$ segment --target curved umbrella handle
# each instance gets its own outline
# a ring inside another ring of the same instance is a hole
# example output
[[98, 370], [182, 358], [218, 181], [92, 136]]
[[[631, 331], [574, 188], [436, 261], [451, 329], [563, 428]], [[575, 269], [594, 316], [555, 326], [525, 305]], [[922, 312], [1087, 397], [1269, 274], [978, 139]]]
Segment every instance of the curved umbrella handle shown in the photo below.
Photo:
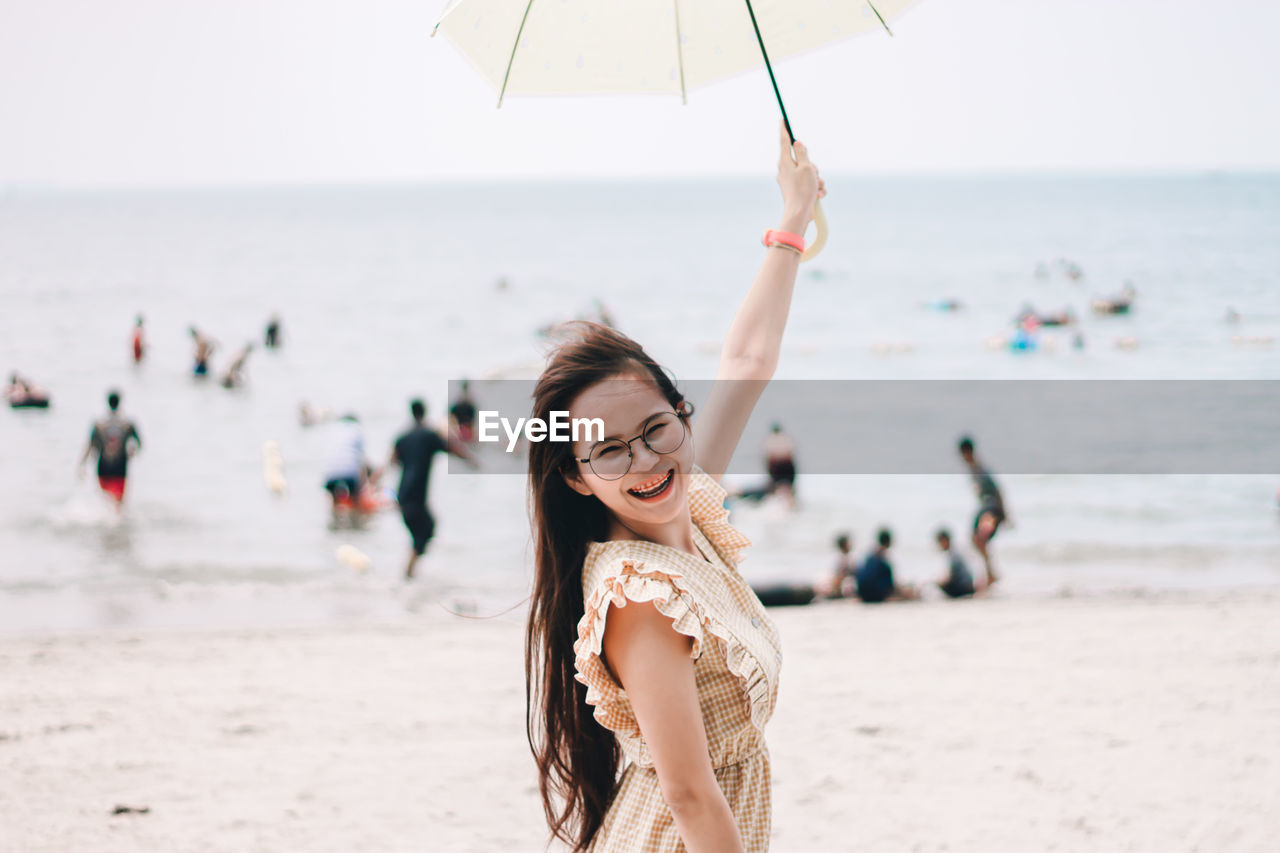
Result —
[[813, 222], [816, 227], [816, 234], [814, 239], [801, 256], [801, 262], [809, 261], [818, 256], [825, 247], [828, 236], [828, 223], [820, 201], [815, 201]]

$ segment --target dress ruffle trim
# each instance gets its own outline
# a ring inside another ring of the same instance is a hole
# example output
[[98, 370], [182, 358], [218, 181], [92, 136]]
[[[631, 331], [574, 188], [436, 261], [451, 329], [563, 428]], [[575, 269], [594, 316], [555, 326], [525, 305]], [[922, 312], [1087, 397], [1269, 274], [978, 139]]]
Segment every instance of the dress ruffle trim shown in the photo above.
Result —
[[728, 565], [735, 568], [743, 558], [743, 553], [751, 544], [751, 540], [729, 523], [729, 512], [723, 505], [728, 492], [700, 467], [695, 466], [689, 487], [689, 504], [691, 517]]
[[723, 647], [727, 667], [740, 681], [750, 704], [750, 718], [754, 727], [763, 732], [768, 717], [769, 687], [765, 673], [744, 647], [722, 623], [710, 617], [695, 599], [681, 573], [673, 568], [649, 569], [641, 560], [619, 559], [616, 570], [601, 580], [586, 602], [584, 615], [578, 624], [578, 638], [574, 644], [576, 679], [587, 687], [586, 703], [593, 706], [593, 716], [600, 724], [622, 736], [641, 739], [641, 733], [630, 707], [623, 707], [624, 691], [609, 672], [600, 656], [609, 606], [623, 607], [629, 602], [652, 602], [663, 615], [671, 618], [676, 631], [693, 639], [691, 658], [700, 657], [705, 636], [710, 635]]

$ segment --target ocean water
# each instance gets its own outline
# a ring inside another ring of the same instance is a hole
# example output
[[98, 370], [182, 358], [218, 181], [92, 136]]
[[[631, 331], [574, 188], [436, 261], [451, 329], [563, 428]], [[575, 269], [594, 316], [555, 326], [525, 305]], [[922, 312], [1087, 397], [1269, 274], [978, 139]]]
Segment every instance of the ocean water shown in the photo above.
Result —
[[[370, 457], [382, 463], [415, 395], [442, 416], [450, 378], [536, 375], [545, 324], [595, 311], [597, 301], [681, 379], [713, 376], [717, 345], [760, 260], [759, 233], [778, 216], [777, 188], [765, 178], [722, 182], [522, 184], [138, 193], [12, 193], [0, 195], [0, 370], [18, 370], [53, 392], [50, 411], [0, 411], [0, 632], [91, 629], [102, 626], [223, 626], [406, 618], [438, 606], [482, 616], [518, 605], [527, 593], [531, 565], [522, 475], [473, 476], [440, 464], [431, 491], [439, 531], [415, 584], [399, 580], [408, 541], [395, 510], [376, 515], [364, 530], [330, 530], [321, 483], [326, 428], [299, 425], [298, 403], [359, 413]], [[1280, 176], [1206, 174], [1162, 177], [832, 178], [827, 202], [833, 237], [823, 257], [802, 268], [778, 376], [789, 379], [1280, 379]], [[1251, 475], [1122, 476], [1010, 475], [1001, 478], [1015, 523], [996, 540], [1005, 596], [1280, 585], [1280, 471]], [[975, 503], [963, 471], [929, 476], [820, 476], [800, 447], [800, 509], [791, 515], [775, 504], [740, 507], [734, 519], [757, 544], [743, 571], [758, 580], [810, 580], [829, 571], [833, 534], [850, 529], [861, 551], [881, 523], [894, 527], [898, 575], [921, 583], [943, 572], [930, 535], [940, 523], [965, 531]], [[118, 518], [74, 465], [109, 387], [119, 388], [145, 443], [131, 470], [126, 513]], [[191, 379], [188, 326], [195, 324], [221, 342], [215, 372], [278, 311], [283, 321], [284, 349], [251, 354], [246, 387], [232, 391]], [[1075, 330], [1043, 332], [1037, 352], [1015, 352], [997, 344], [1024, 303], [1046, 312], [1071, 307], [1081, 321]], [[263, 486], [262, 446], [279, 442], [290, 487], [282, 498]], [[1130, 316], [1094, 316], [1090, 299], [1118, 292], [1127, 280], [1139, 291]], [[145, 314], [150, 352], [140, 367], [129, 356], [133, 316]], [[356, 573], [333, 555], [345, 543], [371, 558], [371, 571]], [[998, 476], [1001, 453], [978, 438], [980, 450]], [[928, 307], [942, 298], [964, 303], [955, 313]], [[1065, 275], [1061, 257], [1078, 264], [1082, 278]]]

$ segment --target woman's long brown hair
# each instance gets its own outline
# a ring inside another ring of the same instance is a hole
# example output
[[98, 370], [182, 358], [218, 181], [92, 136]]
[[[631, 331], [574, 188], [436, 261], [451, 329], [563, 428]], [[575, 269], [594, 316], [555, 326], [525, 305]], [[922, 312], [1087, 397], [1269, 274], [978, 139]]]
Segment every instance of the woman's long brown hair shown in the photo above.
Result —
[[[586, 700], [586, 686], [574, 680], [577, 625], [584, 613], [582, 570], [589, 542], [606, 538], [609, 527], [605, 507], [593, 496], [583, 496], [568, 486], [564, 476], [576, 466], [571, 442], [543, 441], [529, 444], [529, 501], [535, 548], [535, 578], [526, 633], [525, 659], [527, 734], [539, 771], [541, 797], [552, 836], [569, 844], [575, 853], [586, 850], [599, 829], [614, 792], [622, 756], [612, 732], [597, 723]], [[677, 412], [689, 410], [668, 374], [633, 340], [606, 326], [582, 322], [563, 327], [571, 335], [553, 353], [534, 390], [533, 416], [549, 421], [551, 411], [568, 411], [573, 400], [590, 386], [623, 373], [649, 377]]]

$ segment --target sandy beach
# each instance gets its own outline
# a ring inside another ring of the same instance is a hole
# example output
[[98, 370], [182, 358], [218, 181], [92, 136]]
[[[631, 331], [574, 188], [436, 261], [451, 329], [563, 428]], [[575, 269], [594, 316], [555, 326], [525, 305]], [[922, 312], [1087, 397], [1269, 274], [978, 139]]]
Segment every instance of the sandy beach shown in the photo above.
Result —
[[[1273, 849], [1280, 823], [1273, 799], [1280, 777], [1280, 596], [1235, 594], [933, 602], [875, 607], [843, 602], [775, 612], [787, 653], [780, 702], [768, 736], [774, 764], [774, 850], [945, 851], [1043, 850], [1259, 851]], [[115, 632], [12, 639], [0, 646], [0, 849], [17, 851], [208, 850], [538, 850], [544, 828], [524, 734], [520, 617], [467, 621], [436, 610], [411, 627], [377, 625], [222, 632]], [[118, 805], [149, 811], [112, 815]]]

